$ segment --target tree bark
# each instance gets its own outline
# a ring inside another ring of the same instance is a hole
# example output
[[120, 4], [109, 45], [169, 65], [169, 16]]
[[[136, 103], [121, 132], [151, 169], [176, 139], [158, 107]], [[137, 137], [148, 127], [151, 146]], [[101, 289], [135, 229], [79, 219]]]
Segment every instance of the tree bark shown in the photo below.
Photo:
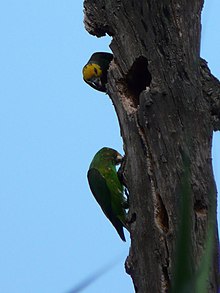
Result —
[[[126, 261], [126, 270], [131, 276], [137, 293], [168, 292], [172, 279], [172, 271], [174, 264], [175, 245], [178, 232], [178, 222], [181, 181], [183, 170], [183, 162], [182, 153], [186, 153], [190, 161], [190, 182], [192, 191], [190, 204], [192, 245], [191, 265], [196, 270], [204, 250], [204, 244], [206, 237], [208, 219], [212, 203], [216, 206], [216, 190], [213, 174], [211, 157], [212, 135], [214, 130], [220, 130], [220, 85], [218, 80], [211, 75], [205, 60], [200, 59], [200, 40], [202, 0], [173, 0], [169, 1], [139, 0], [84, 0], [85, 14], [85, 26], [89, 33], [100, 37], [108, 34], [113, 37], [110, 46], [114, 56], [108, 75], [108, 93], [113, 102], [118, 118], [124, 144], [125, 158], [124, 176], [129, 192], [129, 210], [128, 221], [130, 225], [131, 247], [129, 255]], [[218, 272], [217, 255], [218, 240], [217, 227], [217, 221], [215, 218], [215, 246], [208, 287], [209, 292], [218, 292], [217, 277]], [[212, 194], [214, 189], [215, 199]]]

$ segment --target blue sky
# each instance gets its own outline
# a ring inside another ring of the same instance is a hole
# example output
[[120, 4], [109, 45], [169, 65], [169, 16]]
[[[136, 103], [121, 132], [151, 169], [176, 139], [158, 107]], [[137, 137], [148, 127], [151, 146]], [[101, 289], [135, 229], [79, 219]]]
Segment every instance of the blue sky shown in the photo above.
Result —
[[[109, 51], [110, 37], [98, 39], [91, 36], [84, 30], [82, 1], [58, 1], [54, 0], [24, 1], [7, 0], [0, 3], [0, 33], [1, 37], [0, 56], [0, 160], [1, 164], [0, 175], [0, 233], [1, 237], [0, 252], [0, 292], [9, 293], [66, 293], [83, 279], [114, 260], [118, 261], [116, 266], [84, 291], [88, 293], [134, 292], [129, 276], [124, 271], [124, 260], [128, 254], [129, 242], [123, 243], [111, 225], [105, 218], [89, 191], [86, 175], [89, 163], [96, 152], [103, 146], [110, 146], [122, 152], [122, 142], [116, 116], [110, 100], [107, 96], [92, 89], [82, 81], [81, 69], [94, 51]], [[220, 64], [219, 60], [220, 44], [218, 15], [220, 4], [213, 0], [207, 7], [203, 22], [202, 45], [202, 56], [208, 60], [213, 73], [220, 79]], [[216, 181], [220, 184], [219, 154], [220, 136], [215, 135], [213, 152]]]

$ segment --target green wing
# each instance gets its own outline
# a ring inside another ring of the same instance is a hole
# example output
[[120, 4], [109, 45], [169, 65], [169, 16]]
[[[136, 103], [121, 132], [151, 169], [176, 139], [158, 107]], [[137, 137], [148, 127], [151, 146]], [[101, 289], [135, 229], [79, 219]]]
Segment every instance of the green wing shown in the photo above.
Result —
[[125, 216], [126, 215], [124, 207], [125, 199], [123, 195], [123, 187], [118, 178], [118, 176], [116, 170], [112, 169], [112, 170], [107, 169], [107, 171], [105, 171], [104, 178], [106, 179], [106, 183], [108, 187], [108, 188], [111, 192], [111, 202], [112, 208], [115, 214], [120, 220], [125, 227]]
[[90, 188], [96, 200], [101, 207], [103, 211], [108, 218], [111, 218], [112, 213], [111, 204], [111, 194], [108, 188], [105, 180], [97, 169], [93, 168], [92, 168], [88, 171], [88, 175], [87, 175], [89, 183]]
[[91, 168], [88, 172], [87, 176], [90, 188], [96, 200], [102, 209], [107, 218], [109, 219], [117, 231], [122, 240], [125, 241], [125, 238], [123, 230], [123, 225], [122, 223], [117, 216], [117, 215], [114, 210], [114, 208], [112, 202], [112, 195], [110, 190], [107, 184], [105, 179], [97, 169], [93, 168]]

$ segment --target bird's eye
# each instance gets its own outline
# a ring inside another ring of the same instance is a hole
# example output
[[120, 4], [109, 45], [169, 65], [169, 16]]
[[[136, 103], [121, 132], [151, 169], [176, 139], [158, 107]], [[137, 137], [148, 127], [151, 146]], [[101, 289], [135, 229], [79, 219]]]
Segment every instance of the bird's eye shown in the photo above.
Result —
[[97, 76], [98, 72], [96, 68], [94, 68], [94, 71]]

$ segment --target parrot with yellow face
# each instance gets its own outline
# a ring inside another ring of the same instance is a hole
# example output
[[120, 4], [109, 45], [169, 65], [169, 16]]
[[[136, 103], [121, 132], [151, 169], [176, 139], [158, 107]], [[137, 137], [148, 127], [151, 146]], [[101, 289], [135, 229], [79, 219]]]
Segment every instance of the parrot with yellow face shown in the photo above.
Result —
[[83, 78], [85, 82], [95, 89], [102, 92], [106, 92], [107, 76], [107, 74], [109, 67], [111, 60], [112, 62], [113, 56], [111, 53], [103, 52], [97, 52], [93, 54], [92, 55], [87, 63], [83, 68], [82, 72], [83, 74]]

